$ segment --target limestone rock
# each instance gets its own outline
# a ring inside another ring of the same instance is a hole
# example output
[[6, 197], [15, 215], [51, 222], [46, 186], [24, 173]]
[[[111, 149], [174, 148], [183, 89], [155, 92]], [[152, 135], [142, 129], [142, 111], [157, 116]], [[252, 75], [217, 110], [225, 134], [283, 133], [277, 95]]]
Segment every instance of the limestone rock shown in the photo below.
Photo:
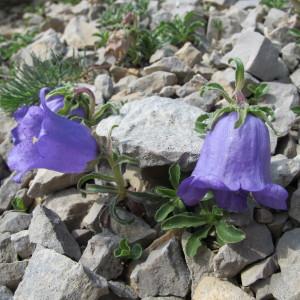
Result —
[[0, 217], [0, 233], [7, 232], [11, 233], [15, 233], [20, 231], [23, 230], [28, 229], [32, 217], [31, 214], [23, 213], [24, 212], [11, 211], [7, 211], [1, 216]]

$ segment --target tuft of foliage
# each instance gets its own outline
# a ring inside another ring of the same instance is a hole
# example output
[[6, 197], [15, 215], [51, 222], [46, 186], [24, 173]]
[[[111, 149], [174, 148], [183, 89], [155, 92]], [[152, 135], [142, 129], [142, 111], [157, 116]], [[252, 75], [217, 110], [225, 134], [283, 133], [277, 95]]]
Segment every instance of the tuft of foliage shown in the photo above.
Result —
[[171, 21], [162, 21], [159, 25], [156, 30], [158, 35], [163, 43], [168, 43], [172, 44], [176, 46], [182, 46], [184, 43], [189, 41], [195, 44], [200, 44], [201, 40], [197, 37], [196, 33], [198, 29], [204, 26], [204, 22], [198, 18], [198, 16], [193, 12], [189, 12], [181, 19], [178, 15]]
[[269, 7], [270, 8], [274, 8], [281, 9], [285, 7], [286, 7], [286, 6], [288, 2], [285, 0], [261, 0], [261, 3]]
[[18, 198], [20, 197], [15, 197], [12, 202], [11, 204], [12, 204], [13, 209], [17, 211], [26, 212], [27, 210], [27, 208], [23, 200], [24, 199]]
[[267, 94], [268, 90], [268, 85], [265, 83], [261, 83], [257, 84], [249, 84], [248, 83], [247, 88], [251, 93], [252, 94], [251, 96], [248, 100], [250, 104], [256, 104]]
[[59, 55], [59, 56], [52, 53], [51, 58], [47, 60], [43, 61], [36, 56], [32, 54], [32, 65], [25, 64], [16, 68], [14, 76], [9, 80], [0, 86], [0, 108], [7, 112], [13, 112], [21, 106], [35, 104], [39, 102], [38, 93], [41, 88], [46, 86], [52, 88], [54, 88], [67, 82], [77, 81], [82, 75], [84, 69], [83, 60], [82, 58], [69, 58], [63, 59], [63, 57]]
[[118, 248], [114, 250], [114, 256], [125, 260], [137, 260], [142, 256], [143, 250], [142, 246], [138, 243], [136, 243], [131, 246], [128, 241], [127, 239], [122, 239], [119, 243], [119, 244]]
[[24, 34], [19, 33], [15, 33], [9, 38], [3, 35], [0, 35], [0, 45], [1, 43], [0, 50], [0, 61], [5, 61], [9, 60], [12, 56], [14, 54], [19, 50], [24, 47], [33, 42], [34, 38], [36, 34], [35, 32], [28, 32]]

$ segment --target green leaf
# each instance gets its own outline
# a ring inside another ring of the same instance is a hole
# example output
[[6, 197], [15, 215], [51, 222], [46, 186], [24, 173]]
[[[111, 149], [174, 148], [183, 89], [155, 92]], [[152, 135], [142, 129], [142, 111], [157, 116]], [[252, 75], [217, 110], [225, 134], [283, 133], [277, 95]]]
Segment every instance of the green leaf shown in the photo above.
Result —
[[159, 186], [155, 188], [155, 193], [156, 193], [162, 197], [167, 198], [173, 198], [177, 197], [177, 195], [176, 190], [170, 189], [165, 187]]
[[81, 192], [86, 194], [103, 193], [109, 193], [116, 194], [118, 193], [118, 189], [116, 187], [103, 185], [93, 184], [86, 184], [86, 188], [80, 190]]
[[294, 29], [290, 29], [288, 32], [289, 34], [297, 38], [300, 38], [300, 30], [296, 28], [292, 28]]
[[212, 226], [202, 226], [197, 232], [192, 234], [189, 238], [186, 244], [185, 251], [186, 249], [186, 254], [190, 257], [192, 257], [196, 255], [199, 248], [202, 244], [202, 239], [205, 239], [207, 236]]
[[130, 258], [133, 260], [137, 260], [141, 258], [143, 251], [143, 250], [142, 246], [138, 243], [137, 243], [133, 245], [131, 249], [131, 253]]
[[244, 108], [242, 108], [238, 109], [238, 119], [235, 123], [234, 128], [238, 128], [242, 126], [244, 123], [246, 119], [248, 111], [248, 108], [246, 107]]
[[155, 217], [154, 217], [156, 222], [160, 222], [159, 223], [165, 220], [171, 212], [173, 212], [175, 208], [174, 204], [168, 202], [164, 204], [156, 211]]
[[92, 180], [98, 179], [110, 182], [115, 182], [115, 178], [111, 176], [103, 174], [95, 173], [91, 173], [86, 175], [85, 175], [80, 178], [77, 184], [77, 189], [80, 190], [81, 190], [84, 184], [89, 181]]
[[216, 83], [209, 83], [205, 85], [200, 89], [200, 93], [201, 97], [206, 91], [208, 91], [212, 90], [220, 92], [221, 95], [226, 99], [228, 103], [233, 104], [234, 104], [234, 101], [228, 94], [220, 84]]
[[244, 232], [234, 226], [227, 223], [223, 220], [222, 220], [216, 224], [216, 232], [218, 236], [223, 242], [228, 243], [236, 243], [241, 241], [245, 239], [246, 236]]
[[245, 71], [244, 70], [244, 66], [242, 60], [238, 58], [233, 58], [229, 59], [229, 64], [231, 64], [233, 62], [234, 62], [236, 66], [235, 77], [235, 82], [236, 90], [241, 92], [245, 84], [244, 75]]
[[117, 158], [117, 163], [121, 165], [121, 164], [125, 164], [138, 165], [138, 160], [127, 155], [123, 154], [121, 155]]
[[178, 186], [180, 181], [181, 173], [180, 167], [178, 163], [174, 163], [176, 164], [172, 164], [169, 169], [169, 179], [174, 189], [177, 189]]
[[210, 116], [209, 114], [201, 114], [197, 119], [195, 123], [195, 131], [199, 133], [199, 134], [203, 134], [206, 133], [208, 125], [208, 124], [207, 120], [211, 117]]
[[114, 219], [119, 223], [123, 225], [127, 225], [132, 223], [134, 222], [134, 218], [127, 220], [129, 219], [124, 219], [119, 216], [117, 210], [118, 196], [114, 196], [109, 203], [109, 210], [110, 216]]
[[15, 197], [12, 202], [12, 204], [11, 202], [13, 209], [14, 207], [14, 210], [26, 212], [27, 210], [27, 208], [23, 200], [24, 199], [18, 198], [20, 197]]
[[205, 225], [207, 220], [205, 216], [196, 216], [184, 213], [183, 213], [171, 217], [164, 221], [161, 226], [163, 230], [178, 229], [194, 227]]
[[297, 106], [290, 109], [297, 115], [300, 115], [300, 106]]

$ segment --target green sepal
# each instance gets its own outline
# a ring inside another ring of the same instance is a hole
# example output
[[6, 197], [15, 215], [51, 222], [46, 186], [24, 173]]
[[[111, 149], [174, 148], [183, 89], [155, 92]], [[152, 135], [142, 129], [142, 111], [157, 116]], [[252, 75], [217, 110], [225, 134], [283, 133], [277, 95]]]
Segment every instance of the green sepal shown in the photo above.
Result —
[[216, 233], [219, 238], [225, 243], [237, 243], [245, 239], [246, 237], [245, 233], [240, 229], [239, 229], [232, 225], [227, 223], [223, 220], [221, 220], [215, 225], [216, 229]]
[[238, 58], [232, 58], [228, 61], [230, 65], [233, 61], [234, 62], [236, 66], [235, 77], [235, 90], [238, 91], [242, 91], [243, 88], [245, 84], [244, 73], [245, 73], [244, 68], [243, 62]]
[[178, 163], [174, 163], [176, 164], [172, 164], [169, 169], [169, 180], [171, 184], [174, 189], [178, 189], [177, 188], [180, 182], [181, 172], [180, 167]]
[[194, 257], [197, 253], [198, 250], [201, 245], [202, 247], [202, 240], [206, 238], [208, 235], [208, 234], [212, 227], [211, 225], [207, 225], [202, 227], [190, 236], [187, 242], [185, 247], [186, 253], [189, 257]]

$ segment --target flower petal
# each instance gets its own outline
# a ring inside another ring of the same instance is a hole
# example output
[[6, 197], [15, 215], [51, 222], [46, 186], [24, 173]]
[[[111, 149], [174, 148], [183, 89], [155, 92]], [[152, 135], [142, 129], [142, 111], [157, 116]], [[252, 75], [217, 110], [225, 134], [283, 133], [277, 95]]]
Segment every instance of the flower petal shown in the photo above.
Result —
[[236, 212], [241, 212], [246, 210], [247, 208], [247, 200], [248, 192], [242, 191], [233, 191], [235, 192], [229, 191], [227, 191], [213, 190], [218, 206], [229, 211]]
[[282, 187], [276, 184], [268, 184], [263, 190], [255, 192], [252, 192], [253, 195], [256, 201], [260, 204], [271, 208], [276, 209], [286, 210], [287, 208], [287, 204], [288, 192]]

